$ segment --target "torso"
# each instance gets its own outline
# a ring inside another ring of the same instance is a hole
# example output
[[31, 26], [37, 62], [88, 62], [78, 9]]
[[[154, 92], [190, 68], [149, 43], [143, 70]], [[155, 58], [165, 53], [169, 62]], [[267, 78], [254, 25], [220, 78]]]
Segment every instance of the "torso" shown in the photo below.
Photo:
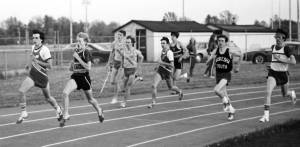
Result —
[[216, 66], [216, 72], [222, 73], [226, 73], [231, 71], [232, 69], [232, 59], [229, 52], [229, 48], [226, 48], [226, 50], [222, 52], [221, 53], [221, 49], [218, 48], [216, 52], [216, 60], [215, 58]]

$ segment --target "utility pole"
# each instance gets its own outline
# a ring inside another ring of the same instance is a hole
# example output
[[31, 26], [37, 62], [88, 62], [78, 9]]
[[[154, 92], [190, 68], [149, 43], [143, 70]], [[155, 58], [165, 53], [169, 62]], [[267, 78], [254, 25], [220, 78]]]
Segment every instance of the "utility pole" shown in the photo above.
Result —
[[297, 33], [298, 38], [297, 36], [299, 42], [300, 39], [300, 30], [299, 17], [300, 19], [299, 12], [299, 0], [297, 0], [297, 29], [298, 35]]
[[70, 19], [69, 17], [70, 21], [70, 45], [73, 41], [72, 42], [73, 37], [73, 33], [72, 20], [72, 0], [69, 0], [70, 8]]
[[291, 16], [291, 0], [289, 0], [289, 39], [291, 42], [292, 38], [292, 29]]
[[183, 0], [182, 1], [182, 17], [185, 18], [184, 10], [185, 12], [184, 8], [185, 6], [185, 1]]
[[87, 34], [88, 30], [88, 25], [87, 14], [88, 16], [87, 12], [88, 8], [87, 10], [89, 3], [90, 5], [90, 1], [88, 0], [83, 0], [82, 3], [85, 7], [85, 12], [86, 10], [85, 15], [86, 13], [85, 20], [85, 31]]
[[273, 0], [271, 0], [271, 29], [274, 29], [273, 22]]
[[279, 21], [278, 19], [279, 23], [279, 28], [281, 28], [281, 5], [280, 0], [279, 1], [279, 15], [278, 13], [279, 17]]

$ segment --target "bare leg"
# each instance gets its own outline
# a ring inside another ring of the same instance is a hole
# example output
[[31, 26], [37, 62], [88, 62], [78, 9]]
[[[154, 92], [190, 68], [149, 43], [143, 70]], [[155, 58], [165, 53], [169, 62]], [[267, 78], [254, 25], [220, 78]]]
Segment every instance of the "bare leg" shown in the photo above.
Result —
[[67, 83], [63, 91], [63, 107], [64, 105], [63, 111], [64, 117], [68, 117], [69, 115], [69, 110], [68, 112], [69, 104], [69, 94], [77, 88], [77, 85], [75, 81], [76, 80], [70, 79]]

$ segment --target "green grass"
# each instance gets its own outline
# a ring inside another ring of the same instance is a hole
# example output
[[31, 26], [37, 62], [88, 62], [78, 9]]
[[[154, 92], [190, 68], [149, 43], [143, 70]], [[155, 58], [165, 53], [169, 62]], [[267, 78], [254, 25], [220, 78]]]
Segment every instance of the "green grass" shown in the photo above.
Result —
[[209, 147], [299, 147], [300, 145], [300, 120], [291, 120], [282, 124], [278, 124], [265, 129], [259, 130], [256, 131], [251, 133], [245, 134], [232, 138], [216, 143], [209, 145], [206, 146]]
[[[266, 83], [266, 74], [265, 65], [261, 65], [248, 63], [245, 63], [241, 65], [240, 73], [233, 74], [232, 80], [229, 86], [232, 85], [255, 84], [260, 83]], [[25, 76], [17, 76], [19, 77], [10, 78], [6, 80], [0, 80], [0, 107], [10, 107], [17, 106], [19, 102], [19, 98], [18, 89], [22, 82], [25, 78]], [[49, 71], [50, 85], [51, 89], [51, 93], [60, 103], [63, 89], [65, 85], [70, 78], [71, 72], [67, 71], [67, 67], [57, 67]], [[106, 69], [102, 66], [93, 67], [90, 73], [92, 81], [92, 85], [95, 98], [103, 98], [112, 96], [113, 92], [112, 86], [108, 83], [105, 87], [103, 93], [99, 95], [100, 90], [106, 75]], [[194, 70], [195, 75], [189, 84], [185, 81], [181, 81], [177, 82], [178, 88], [188, 89], [206, 87], [211, 87], [215, 86], [215, 79], [205, 78], [202, 76], [206, 67], [204, 63], [199, 63], [201, 64], [197, 64]], [[142, 66], [142, 74], [144, 81], [136, 83], [133, 87], [132, 94], [149, 93], [149, 98], [151, 95], [151, 87], [155, 64], [151, 63], [144, 63]], [[41, 90], [37, 88], [32, 88], [27, 94], [27, 100], [28, 104], [37, 104], [46, 103], [42, 94]], [[290, 66], [290, 81], [300, 81], [300, 63], [294, 66]], [[73, 100], [85, 99], [84, 95], [80, 91], [76, 91], [70, 95], [70, 99]], [[164, 81], [162, 81], [158, 88], [159, 91], [167, 90], [167, 87]]]

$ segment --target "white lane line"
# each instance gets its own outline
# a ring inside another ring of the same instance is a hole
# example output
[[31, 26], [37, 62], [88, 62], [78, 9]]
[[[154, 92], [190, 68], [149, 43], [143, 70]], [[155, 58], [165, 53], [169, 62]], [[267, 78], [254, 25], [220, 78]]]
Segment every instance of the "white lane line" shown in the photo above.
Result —
[[[134, 147], [142, 145], [159, 141], [173, 137], [177, 137], [181, 135], [183, 135], [200, 131], [204, 130], [218, 127], [228, 125], [234, 123], [250, 120], [255, 119], [257, 119], [261, 117], [261, 114], [260, 116], [250, 117], [241, 119], [228, 122], [218, 124], [204, 127], [199, 128], [187, 131], [174, 134], [158, 138], [142, 142], [141, 142], [127, 146], [128, 147]], [[295, 109], [290, 110], [275, 112], [277, 113], [273, 113], [269, 114], [272, 116], [275, 115], [284, 114], [282, 113], [287, 113], [295, 111], [299, 111], [300, 109], [300, 108], [293, 108]]]
[[[119, 120], [126, 119], [134, 118], [144, 116], [158, 114], [171, 112], [178, 111], [193, 109], [198, 108], [211, 106], [218, 105], [222, 105], [219, 103], [212, 103], [214, 104], [202, 105], [193, 107], [189, 107], [177, 109], [166, 110], [164, 111], [160, 111], [149, 113], [135, 115], [122, 117], [110, 119], [105, 121], [105, 123], [111, 121], [115, 121]], [[59, 127], [53, 127], [55, 128], [50, 128], [46, 129], [38, 130], [30, 132], [22, 133], [9, 136], [3, 137], [0, 138], [0, 140], [2, 140], [16, 137], [33, 134], [38, 133], [52, 131], [50, 130], [62, 129]], [[94, 124], [100, 123], [98, 121], [94, 121], [94, 122], [83, 123], [71, 125], [66, 126], [63, 128], [68, 128], [82, 126]], [[265, 98], [263, 97], [255, 97], [257, 98], [252, 98], [239, 100], [231, 101], [233, 103], [247, 101], [251, 100], [255, 100]], [[274, 95], [273, 97], [282, 96], [280, 95]]]
[[[48, 144], [41, 147], [47, 147], [64, 144], [67, 143], [73, 142], [90, 138], [97, 137], [105, 135], [117, 133], [134, 130], [137, 129], [149, 127], [161, 125], [185, 120], [197, 118], [205, 116], [209, 116], [219, 114], [224, 113], [226, 112], [220, 111], [218, 112], [210, 113], [198, 115], [173, 120], [165, 121], [162, 122], [145, 125], [138, 126], [136, 127], [132, 127], [130, 128], [117, 130], [108, 132], [91, 135], [77, 138], [63, 141], [50, 144]], [[261, 105], [257, 105], [259, 106], [245, 107], [247, 108], [235, 109], [239, 111], [244, 110], [252, 109], [260, 107], [262, 107]], [[273, 105], [281, 104], [286, 103], [291, 101], [282, 101], [284, 102], [280, 102], [272, 104]]]
[[[236, 88], [228, 89], [228, 91], [233, 91], [238, 90], [249, 89], [262, 88], [267, 86], [257, 86], [255, 87], [248, 87]], [[55, 111], [52, 109], [45, 109], [41, 110], [33, 111], [28, 111], [29, 114], [40, 113], [44, 112]], [[203, 91], [191, 93], [186, 93], [183, 95], [192, 95], [197, 94], [208, 93], [215, 92], [211, 90], [212, 91]], [[68, 108], [70, 109], [83, 108], [87, 107], [91, 107], [91, 105], [83, 105], [79, 106], [75, 106]], [[129, 101], [141, 101], [151, 99], [151, 97], [145, 97], [147, 98], [143, 98], [128, 100]], [[8, 114], [0, 115], [0, 117], [4, 117], [18, 115], [21, 113], [10, 113], [12, 114]], [[176, 97], [176, 95], [165, 95], [167, 96], [163, 96], [157, 97], [157, 99], [164, 98], [172, 97]], [[299, 85], [300, 83], [294, 83], [290, 84], [291, 86], [294, 85]], [[102, 105], [112, 105], [109, 103], [101, 103], [103, 104], [99, 104]]]
[[[157, 105], [160, 105], [172, 103], [185, 102], [199, 100], [215, 98], [218, 96], [209, 96], [207, 97], [198, 98], [190, 99], [185, 99], [181, 101], [171, 101], [167, 102], [157, 103]], [[144, 105], [139, 105], [131, 107], [121, 108], [114, 109], [108, 110], [103, 111], [106, 113], [107, 112], [119, 111], [123, 110], [139, 108], [144, 107], [146, 107], [148, 104]], [[23, 123], [29, 123], [34, 122], [47, 120], [52, 119], [56, 119], [56, 117], [46, 117], [42, 118], [29, 120], [25, 120]], [[261, 92], [265, 92], [265, 90], [261, 91], [256, 91], [240, 93], [232, 94], [228, 96], [230, 96], [243, 95], [257, 93]], [[75, 116], [79, 116], [86, 115], [94, 114], [97, 112], [91, 111], [93, 112], [79, 113], [70, 115], [73, 117]], [[12, 123], [0, 124], [0, 127], [8, 126], [11, 125], [15, 125], [15, 122], [10, 122]], [[294, 89], [296, 89], [300, 88], [300, 87], [294, 87]], [[279, 89], [275, 89], [274, 91], [279, 91]]]

